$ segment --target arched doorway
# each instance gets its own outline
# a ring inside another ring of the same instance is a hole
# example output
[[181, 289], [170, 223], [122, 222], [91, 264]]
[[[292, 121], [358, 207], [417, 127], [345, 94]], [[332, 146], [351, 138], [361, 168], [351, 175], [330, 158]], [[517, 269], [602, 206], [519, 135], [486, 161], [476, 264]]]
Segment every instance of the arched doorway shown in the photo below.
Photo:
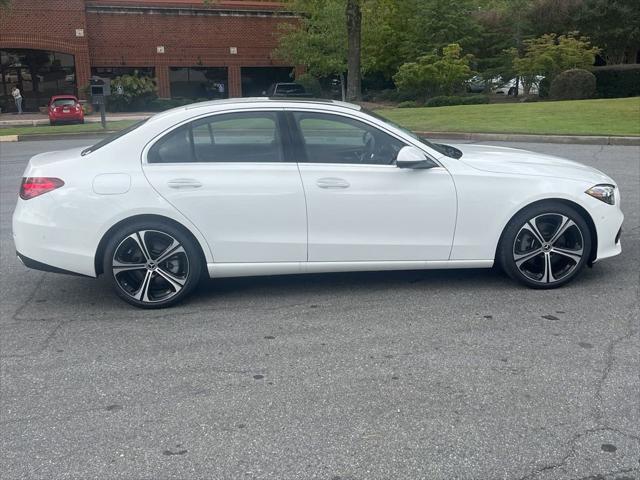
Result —
[[28, 111], [38, 111], [39, 107], [46, 106], [50, 97], [59, 94], [77, 94], [76, 72], [74, 55], [44, 50], [26, 49], [0, 49], [0, 106], [3, 112], [16, 111], [11, 93], [13, 86], [17, 85], [23, 95], [23, 110]]

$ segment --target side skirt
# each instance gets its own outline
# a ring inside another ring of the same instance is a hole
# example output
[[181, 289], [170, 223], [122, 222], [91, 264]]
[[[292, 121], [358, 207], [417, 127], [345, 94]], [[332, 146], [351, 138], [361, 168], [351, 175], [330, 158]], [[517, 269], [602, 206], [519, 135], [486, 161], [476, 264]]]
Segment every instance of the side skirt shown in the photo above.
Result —
[[413, 270], [432, 269], [492, 268], [494, 260], [448, 260], [443, 261], [389, 261], [367, 262], [299, 262], [255, 263], [207, 263], [210, 278], [220, 278], [273, 275], [316, 273], [327, 273], [365, 271]]

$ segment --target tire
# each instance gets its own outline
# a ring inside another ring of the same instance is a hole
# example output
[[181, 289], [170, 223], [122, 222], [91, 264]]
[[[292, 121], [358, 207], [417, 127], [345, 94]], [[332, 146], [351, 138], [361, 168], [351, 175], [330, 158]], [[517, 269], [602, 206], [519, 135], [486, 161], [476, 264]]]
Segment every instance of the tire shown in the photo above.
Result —
[[559, 202], [548, 202], [530, 207], [517, 214], [509, 223], [503, 233], [498, 250], [497, 259], [504, 271], [513, 279], [531, 288], [540, 289], [550, 289], [562, 286], [573, 280], [584, 267], [590, 256], [592, 244], [591, 232], [584, 218], [574, 208]]
[[128, 303], [137, 307], [151, 309], [168, 307], [176, 304], [188, 296], [199, 283], [206, 265], [201, 250], [194, 240], [181, 229], [170, 224], [159, 221], [138, 221], [122, 227], [115, 232], [108, 241], [103, 260], [103, 270], [115, 292]]

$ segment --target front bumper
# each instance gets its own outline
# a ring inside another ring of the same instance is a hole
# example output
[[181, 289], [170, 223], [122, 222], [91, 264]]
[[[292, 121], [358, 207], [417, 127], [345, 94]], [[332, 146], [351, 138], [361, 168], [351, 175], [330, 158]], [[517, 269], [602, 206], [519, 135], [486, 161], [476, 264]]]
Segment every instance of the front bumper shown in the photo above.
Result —
[[589, 210], [596, 229], [597, 237], [597, 251], [592, 263], [621, 254], [622, 249], [620, 237], [624, 216], [619, 206], [619, 197], [618, 195], [616, 205], [612, 206], [594, 199], [593, 202], [598, 202]]

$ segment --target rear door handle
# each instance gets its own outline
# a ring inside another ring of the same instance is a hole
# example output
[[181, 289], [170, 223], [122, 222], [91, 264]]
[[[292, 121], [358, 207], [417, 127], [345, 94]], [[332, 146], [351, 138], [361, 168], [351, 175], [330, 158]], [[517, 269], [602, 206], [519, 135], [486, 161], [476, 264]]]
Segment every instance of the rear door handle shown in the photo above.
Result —
[[350, 183], [344, 179], [331, 177], [327, 177], [325, 178], [321, 178], [316, 181], [317, 186], [320, 188], [329, 189], [346, 188], [350, 187]]
[[167, 184], [170, 188], [177, 189], [181, 189], [198, 188], [202, 187], [202, 183], [194, 179], [184, 178], [180, 178], [176, 179], [168, 180]]

